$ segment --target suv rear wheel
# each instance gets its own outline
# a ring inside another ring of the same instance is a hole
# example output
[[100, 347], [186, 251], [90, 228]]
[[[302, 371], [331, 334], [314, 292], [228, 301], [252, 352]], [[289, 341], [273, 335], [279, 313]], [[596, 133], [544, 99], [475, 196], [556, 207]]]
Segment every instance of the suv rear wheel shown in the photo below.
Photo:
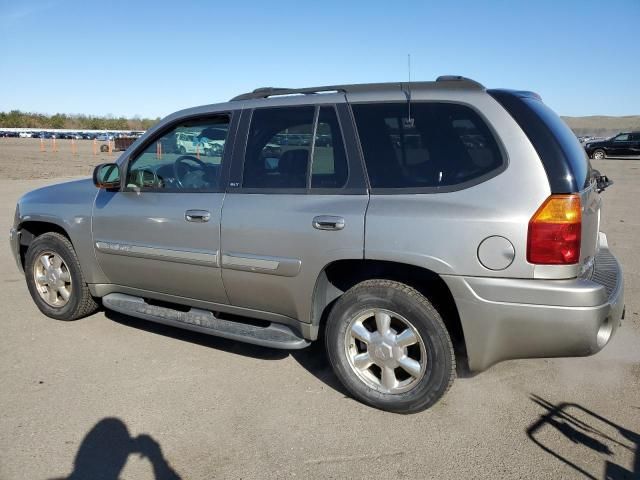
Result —
[[34, 301], [42, 313], [52, 318], [62, 320], [74, 320], [89, 315], [97, 310], [98, 305], [90, 294], [89, 290], [83, 278], [79, 263], [72, 245], [66, 237], [58, 233], [50, 232], [37, 237], [28, 248], [25, 261], [25, 275], [29, 291]]
[[455, 361], [454, 352], [450, 338], [439, 313], [426, 298], [414, 289], [402, 283], [386, 280], [368, 280], [353, 287], [340, 298], [332, 310], [327, 323], [326, 340], [327, 354], [337, 376], [350, 393], [357, 399], [374, 407], [398, 413], [411, 413], [421, 411], [435, 404], [449, 389], [455, 377]]
[[598, 149], [593, 152], [593, 159], [597, 160], [601, 160], [606, 158], [604, 157], [606, 156], [604, 150], [600, 149]]

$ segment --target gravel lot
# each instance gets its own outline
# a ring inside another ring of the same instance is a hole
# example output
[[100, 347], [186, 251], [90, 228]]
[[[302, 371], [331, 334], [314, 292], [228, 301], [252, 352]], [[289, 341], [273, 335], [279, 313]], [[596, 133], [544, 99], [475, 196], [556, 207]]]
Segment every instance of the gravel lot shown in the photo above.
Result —
[[[74, 472], [74, 478], [176, 478], [189, 479], [238, 478], [640, 478], [640, 194], [640, 161], [607, 160], [594, 165], [616, 182], [605, 194], [602, 228], [626, 272], [626, 320], [611, 344], [600, 354], [587, 358], [507, 361], [471, 378], [459, 378], [443, 401], [430, 410], [417, 415], [403, 416], [373, 410], [347, 397], [331, 371], [319, 345], [293, 354], [235, 343], [162, 326], [103, 311], [78, 322], [57, 322], [41, 315], [29, 297], [23, 277], [18, 273], [7, 244], [0, 251], [0, 299], [3, 314], [0, 346], [0, 480], [63, 478]], [[91, 155], [91, 142], [79, 142], [81, 154], [73, 158], [69, 152], [39, 153], [37, 140], [0, 139], [0, 225], [10, 227], [17, 198], [27, 190], [78, 174], [85, 175], [108, 154]]]

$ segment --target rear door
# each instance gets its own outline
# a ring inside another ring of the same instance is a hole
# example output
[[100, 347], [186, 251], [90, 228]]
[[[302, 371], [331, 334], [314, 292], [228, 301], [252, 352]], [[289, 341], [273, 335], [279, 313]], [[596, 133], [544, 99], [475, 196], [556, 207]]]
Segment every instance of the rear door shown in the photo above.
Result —
[[624, 133], [625, 134], [620, 134], [613, 138], [610, 143], [611, 145], [609, 151], [609, 156], [627, 156], [631, 155], [631, 151], [632, 143], [630, 138], [630, 134]]
[[259, 108], [244, 111], [239, 131], [246, 135], [246, 142], [237, 142], [244, 147], [235, 149], [230, 183], [222, 214], [221, 240], [223, 281], [232, 305], [277, 313], [303, 321], [309, 321], [314, 287], [319, 274], [331, 262], [342, 258], [363, 259], [364, 237], [364, 221], [368, 198], [357, 150], [353, 141], [353, 128], [342, 94], [323, 95], [321, 105], [296, 105]]
[[184, 154], [181, 143], [184, 136], [205, 137], [212, 130], [233, 131], [231, 114], [218, 114], [182, 121], [172, 124], [152, 138], [142, 148], [135, 152], [123, 167], [124, 184], [120, 191], [100, 191], [94, 203], [92, 231], [95, 251], [101, 268], [113, 284], [149, 292], [150, 297], [158, 293], [218, 303], [228, 303], [222, 281], [219, 263], [220, 237], [220, 218], [224, 194], [228, 152], [223, 150], [219, 155]]
[[636, 132], [631, 134], [631, 144], [630, 148], [631, 150], [630, 155], [636, 157], [640, 156], [640, 132]]

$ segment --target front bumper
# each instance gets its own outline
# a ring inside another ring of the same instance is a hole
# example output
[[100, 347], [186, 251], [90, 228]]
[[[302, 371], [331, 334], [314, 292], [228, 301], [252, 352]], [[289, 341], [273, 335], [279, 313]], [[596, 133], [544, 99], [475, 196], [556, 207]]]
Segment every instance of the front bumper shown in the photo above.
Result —
[[537, 280], [443, 276], [454, 297], [462, 323], [470, 369], [474, 371], [481, 371], [502, 360], [524, 358], [572, 356], [587, 356], [598, 352], [610, 341], [620, 324], [624, 311], [624, 282], [620, 265], [608, 248], [605, 236], [595, 260], [593, 273], [589, 279], [553, 280]]
[[11, 228], [10, 231], [9, 238], [11, 250], [19, 270], [22, 272], [24, 271], [23, 268], [20, 255], [20, 232], [15, 228]]

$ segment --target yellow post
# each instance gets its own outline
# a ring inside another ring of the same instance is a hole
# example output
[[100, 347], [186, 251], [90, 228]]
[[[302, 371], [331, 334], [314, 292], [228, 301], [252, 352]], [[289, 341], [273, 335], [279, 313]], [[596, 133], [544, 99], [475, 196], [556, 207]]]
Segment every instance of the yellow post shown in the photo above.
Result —
[[196, 145], [196, 157], [199, 161], [200, 160], [199, 147], [199, 145]]
[[96, 156], [97, 154], [97, 141], [94, 137], [93, 142], [93, 155]]
[[45, 143], [44, 145], [44, 140], [41, 136], [40, 141], [40, 151], [42, 152], [46, 152]]
[[56, 140], [55, 135], [52, 139], [52, 150], [53, 152], [57, 152]]

